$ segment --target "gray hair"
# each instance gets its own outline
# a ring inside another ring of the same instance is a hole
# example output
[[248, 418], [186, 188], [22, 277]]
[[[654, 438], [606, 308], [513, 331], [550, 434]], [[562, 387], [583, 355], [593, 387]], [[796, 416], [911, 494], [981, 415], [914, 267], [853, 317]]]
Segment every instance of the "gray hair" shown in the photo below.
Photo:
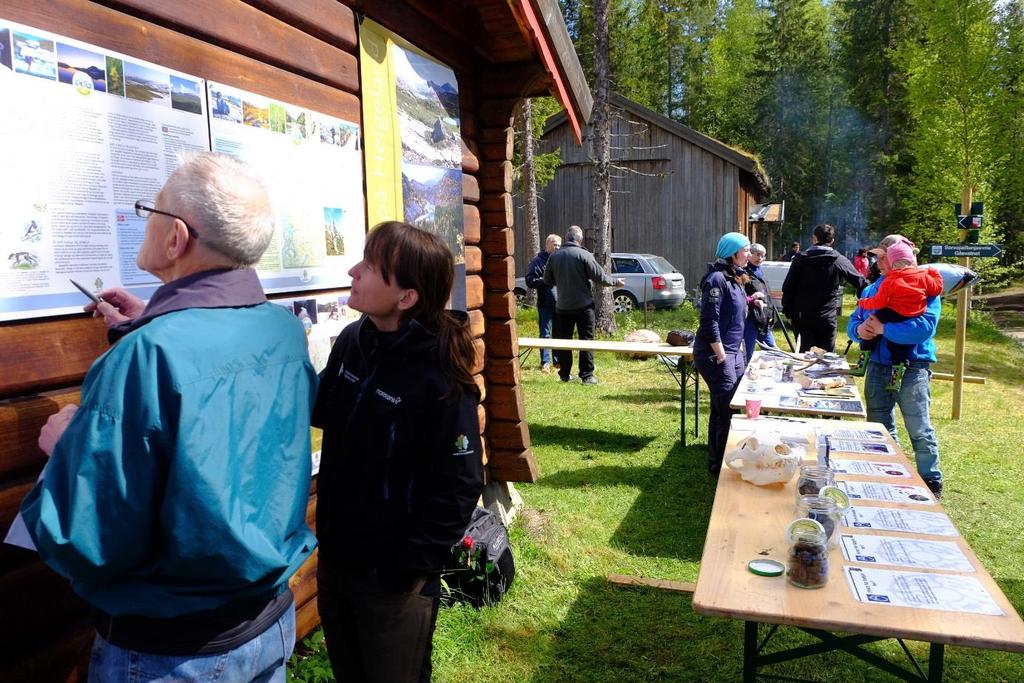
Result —
[[273, 211], [266, 189], [251, 167], [227, 155], [208, 152], [183, 154], [177, 167], [160, 193], [176, 213], [183, 215], [198, 235], [198, 243], [226, 257], [237, 267], [251, 266], [259, 261], [271, 240], [275, 224]]
[[566, 232], [565, 237], [565, 241], [570, 243], [579, 244], [583, 241], [583, 231], [578, 225], [571, 225]]
[[752, 243], [749, 248], [751, 253], [756, 254], [762, 255], [762, 256], [766, 254], [766, 248], [762, 245], [758, 243]]

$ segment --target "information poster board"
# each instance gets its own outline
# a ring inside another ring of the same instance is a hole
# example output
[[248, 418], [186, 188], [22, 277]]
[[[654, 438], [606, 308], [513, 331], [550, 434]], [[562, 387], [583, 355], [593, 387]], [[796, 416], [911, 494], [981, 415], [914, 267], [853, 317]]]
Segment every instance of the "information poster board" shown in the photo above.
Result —
[[278, 230], [257, 269], [266, 292], [277, 292], [348, 286], [348, 269], [361, 258], [365, 228], [360, 135], [358, 124], [214, 83], [146, 61], [0, 18], [0, 147], [0, 284], [0, 321], [82, 312], [86, 299], [71, 283], [72, 278], [93, 292], [119, 285], [147, 300], [161, 283], [136, 267], [135, 258], [144, 236], [146, 220], [135, 216], [134, 202], [154, 199], [183, 152], [217, 150], [250, 162], [264, 179], [274, 203]]
[[0, 19], [0, 149], [0, 274], [0, 320], [80, 312], [87, 299], [70, 283], [71, 278], [94, 290], [122, 284], [146, 299], [159, 284], [154, 277], [136, 268], [135, 257], [143, 238], [145, 222], [133, 212], [136, 199], [153, 199], [173, 168], [179, 151], [209, 149], [205, 93], [202, 79], [132, 57]]
[[440, 235], [450, 247], [457, 267], [451, 307], [465, 310], [465, 264], [461, 159], [462, 154], [458, 83], [453, 70], [369, 19], [360, 22], [360, 36], [363, 119], [365, 131], [368, 215], [370, 226], [389, 220], [400, 220]]

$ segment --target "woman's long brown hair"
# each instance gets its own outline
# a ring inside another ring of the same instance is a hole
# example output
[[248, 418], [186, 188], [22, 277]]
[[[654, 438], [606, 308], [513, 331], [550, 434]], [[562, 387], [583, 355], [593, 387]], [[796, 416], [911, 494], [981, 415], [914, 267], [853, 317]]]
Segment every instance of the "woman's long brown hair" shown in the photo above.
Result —
[[419, 296], [417, 304], [405, 313], [404, 319], [415, 319], [428, 330], [438, 335], [442, 368], [461, 388], [477, 390], [471, 371], [475, 361], [475, 350], [468, 326], [445, 308], [450, 297], [454, 278], [454, 264], [450, 248], [436, 235], [402, 222], [391, 221], [378, 224], [367, 235], [363, 257], [378, 270], [384, 280], [401, 288], [415, 290]]

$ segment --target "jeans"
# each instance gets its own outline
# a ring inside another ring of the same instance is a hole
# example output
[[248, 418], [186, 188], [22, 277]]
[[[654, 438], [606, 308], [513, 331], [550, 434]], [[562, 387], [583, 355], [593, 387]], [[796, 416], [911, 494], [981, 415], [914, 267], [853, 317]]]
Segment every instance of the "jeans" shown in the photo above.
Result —
[[938, 482], [942, 480], [942, 474], [939, 468], [939, 451], [934, 429], [930, 420], [930, 363], [923, 361], [910, 361], [898, 392], [886, 390], [893, 368], [870, 359], [865, 376], [865, 393], [867, 420], [880, 423], [885, 426], [893, 438], [897, 438], [895, 423], [895, 406], [899, 405], [912, 445], [918, 472], [925, 481]]
[[757, 327], [749, 317], [745, 322], [744, 335], [744, 342], [746, 362], [749, 364], [753, 353], [756, 349], [755, 341], [761, 341], [771, 346], [775, 346], [775, 342], [772, 329], [768, 328], [765, 335], [759, 335]]
[[[580, 340], [593, 340], [596, 328], [595, 307], [591, 306], [587, 308], [577, 310], [556, 312], [554, 328], [554, 337], [560, 339], [572, 339], [574, 327]], [[584, 380], [593, 375], [595, 366], [593, 352], [587, 351], [579, 351], [579, 377]], [[573, 363], [572, 351], [562, 350], [554, 352], [559, 362], [559, 376], [566, 380], [570, 377]]]
[[126, 683], [186, 681], [235, 683], [239, 682], [282, 683], [286, 682], [286, 665], [293, 651], [295, 640], [295, 608], [293, 604], [278, 620], [261, 634], [233, 650], [218, 654], [177, 656], [149, 654], [121, 648], [111, 644], [97, 634], [93, 645], [88, 676], [89, 683]]
[[[538, 306], [539, 334], [540, 338], [552, 338], [553, 324], [555, 314], [555, 309], [551, 306]], [[542, 366], [551, 364], [552, 354], [550, 349], [541, 348], [540, 353], [540, 357]]]

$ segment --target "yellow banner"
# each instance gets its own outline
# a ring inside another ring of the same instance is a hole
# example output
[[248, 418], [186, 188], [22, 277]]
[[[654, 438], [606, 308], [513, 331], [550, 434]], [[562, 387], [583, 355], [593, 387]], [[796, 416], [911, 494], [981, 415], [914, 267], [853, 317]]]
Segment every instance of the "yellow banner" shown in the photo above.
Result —
[[360, 48], [365, 166], [366, 176], [368, 225], [372, 227], [383, 221], [404, 220], [401, 179], [401, 147], [392, 62], [388, 55], [391, 48], [390, 32], [371, 20], [364, 18], [360, 25]]

